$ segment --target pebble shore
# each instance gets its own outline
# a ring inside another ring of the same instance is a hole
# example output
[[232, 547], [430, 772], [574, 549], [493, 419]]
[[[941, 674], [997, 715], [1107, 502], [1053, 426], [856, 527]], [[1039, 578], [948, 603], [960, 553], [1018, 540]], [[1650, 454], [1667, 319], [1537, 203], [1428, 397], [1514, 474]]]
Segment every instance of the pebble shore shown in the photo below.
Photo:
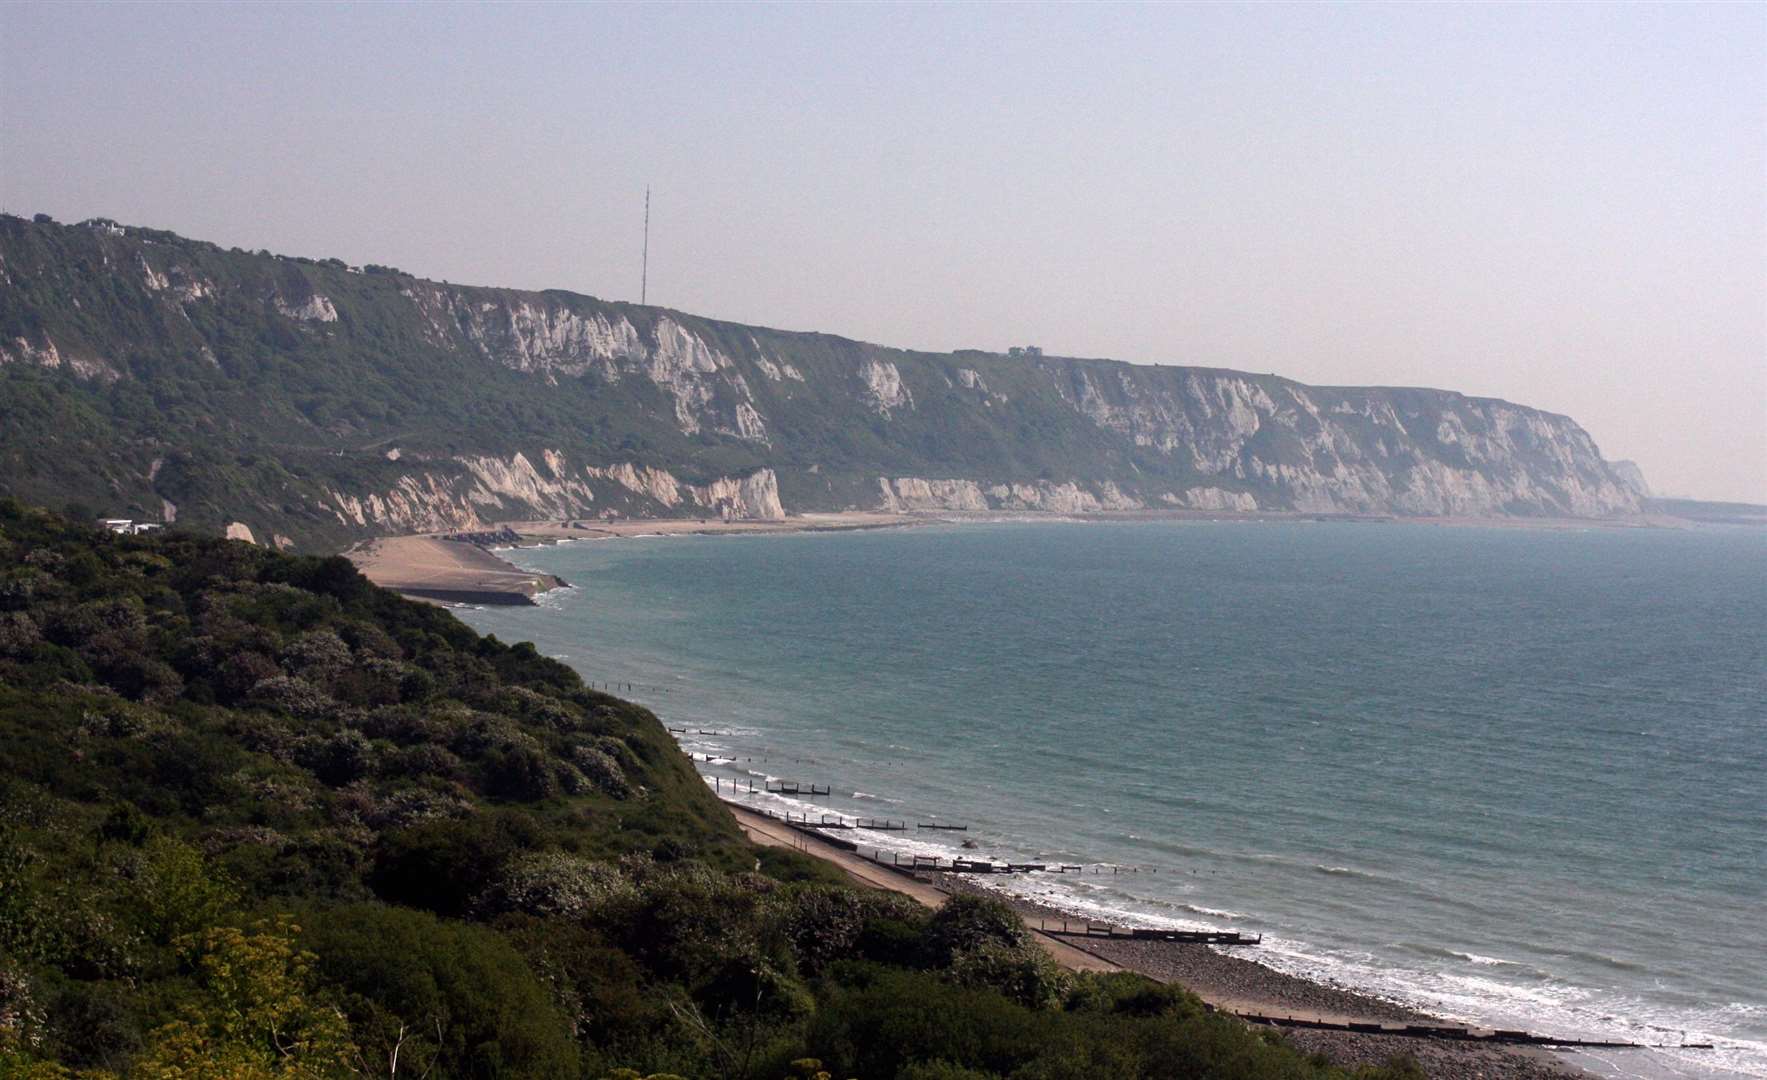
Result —
[[[1095, 955], [1152, 978], [1184, 986], [1206, 1000], [1232, 1003], [1236, 1011], [1256, 1011], [1271, 1015], [1327, 1015], [1362, 1021], [1395, 1022], [1446, 1022], [1414, 1008], [1353, 989], [1289, 975], [1211, 946], [1170, 942], [1063, 938]], [[1497, 1046], [1393, 1035], [1283, 1028], [1282, 1036], [1303, 1052], [1321, 1055], [1341, 1066], [1378, 1065], [1405, 1055], [1416, 1060], [1427, 1076], [1449, 1080], [1591, 1080], [1591, 1074], [1572, 1063], [1566, 1053], [1528, 1047]], [[982, 888], [955, 875], [941, 875], [937, 885], [949, 892], [970, 891], [1009, 900], [1035, 929], [1039, 920], [1076, 920], [1076, 915]]]

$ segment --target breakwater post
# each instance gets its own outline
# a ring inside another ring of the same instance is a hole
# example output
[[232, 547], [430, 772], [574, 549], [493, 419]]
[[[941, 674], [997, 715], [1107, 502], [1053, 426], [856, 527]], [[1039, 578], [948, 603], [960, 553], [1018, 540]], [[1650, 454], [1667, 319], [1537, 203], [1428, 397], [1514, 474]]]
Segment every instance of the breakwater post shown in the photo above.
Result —
[[712, 776], [715, 791], [721, 795], [727, 791], [732, 794], [743, 793], [752, 794], [758, 792], [753, 779], [727, 779], [720, 777]]

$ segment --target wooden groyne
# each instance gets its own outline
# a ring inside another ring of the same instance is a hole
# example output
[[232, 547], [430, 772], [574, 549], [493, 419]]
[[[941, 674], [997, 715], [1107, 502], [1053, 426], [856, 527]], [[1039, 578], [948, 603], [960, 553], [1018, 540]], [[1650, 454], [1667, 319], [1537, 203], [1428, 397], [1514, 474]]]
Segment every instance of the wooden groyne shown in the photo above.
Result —
[[[885, 852], [880, 849], [861, 852], [856, 844], [847, 848], [880, 865], [911, 872], [970, 874], [1083, 873], [1088, 869], [1078, 865], [1055, 865], [1040, 863], [1018, 863], [980, 859], [948, 858], [937, 856]], [[846, 846], [849, 842], [823, 834], [820, 838], [827, 842]], [[1129, 872], [1135, 868], [1112, 868]], [[1102, 867], [1093, 867], [1091, 872], [1098, 873]]]
[[828, 796], [832, 793], [828, 785], [804, 784], [797, 781], [772, 780], [764, 782], [764, 793], [791, 795]]
[[1279, 1027], [1352, 1032], [1357, 1033], [1548, 1048], [1617, 1049], [1714, 1049], [1711, 1043], [1645, 1044], [1636, 1042], [1563, 1038], [1510, 1029], [1485, 1029], [1460, 1026], [1412, 1023], [1350, 1022], [1328, 1021], [1314, 1018], [1231, 1011], [1226, 1012], [1247, 1022]]
[[[758, 787], [754, 779], [729, 779], [715, 776], [709, 777], [701, 776], [712, 781], [715, 791], [722, 796], [725, 792], [757, 794], [764, 793], [816, 797], [831, 796], [831, 789], [828, 785], [782, 780], [763, 780]], [[712, 763], [728, 761], [733, 759], [686, 751], [691, 760]]]
[[761, 791], [756, 786], [754, 780], [728, 779], [714, 776], [708, 778], [714, 781], [714, 790], [721, 795], [727, 790], [733, 793], [747, 792], [752, 794]]
[[1117, 940], [1144, 940], [1204, 944], [1254, 946], [1261, 944], [1261, 935], [1248, 935], [1235, 931], [1196, 931], [1154, 928], [1122, 928], [1085, 922], [1040, 919], [1038, 929], [1049, 936]]
[[885, 819], [855, 818], [850, 821], [840, 820], [830, 820], [826, 815], [822, 820], [813, 822], [802, 822], [806, 827], [818, 829], [887, 831], [906, 831], [908, 827], [906, 821], [896, 821]]
[[[853, 854], [877, 866], [911, 878], [918, 874], [1112, 873], [1139, 872], [1142, 868], [1105, 865], [1016, 863], [887, 852], [876, 848], [862, 849], [857, 842], [835, 834], [867, 828], [905, 830], [908, 823], [867, 819], [846, 820], [836, 815], [821, 815], [819, 819], [767, 810], [724, 799], [744, 811], [782, 823], [800, 835]], [[1652, 1049], [1713, 1050], [1713, 1043], [1649, 1044], [1629, 1041], [1567, 1038], [1513, 1029], [1489, 1029], [1447, 1024], [1330, 1020], [1314, 1016], [1300, 1016], [1225, 1009], [1205, 1003], [1204, 1008], [1251, 1023], [1282, 1028], [1308, 1029], [1550, 1049]], [[1263, 935], [1226, 931], [1118, 927], [1084, 920], [1043, 920], [1034, 929], [1039, 933], [1121, 967], [1120, 961], [1085, 947], [1085, 941], [1157, 941], [1200, 945], [1254, 947], [1260, 945]], [[950, 895], [955, 886], [939, 883], [936, 888]]]
[[[909, 823], [890, 819], [850, 818], [841, 815], [825, 814], [813, 818], [808, 814], [798, 814], [745, 805], [721, 794], [723, 800], [750, 812], [769, 818], [832, 846], [856, 853], [877, 864], [905, 871], [970, 874], [1007, 874], [1034, 873], [1112, 875], [1142, 872], [1144, 868], [1106, 864], [1068, 864], [1020, 863], [886, 852], [876, 848], [862, 850], [857, 842], [832, 834], [849, 831], [906, 831]], [[827, 794], [827, 787], [813, 785], [807, 788], [787, 782], [769, 782], [763, 790], [770, 793], [781, 792], [780, 784], [788, 785], [782, 790], [788, 794]], [[730, 791], [742, 793], [757, 791], [751, 782], [732, 781]], [[914, 827], [959, 831], [968, 829], [967, 825], [921, 824]], [[1110, 928], [1095, 928], [1094, 937], [1106, 936], [1103, 931]]]
[[894, 821], [886, 819], [856, 818], [849, 820], [836, 815], [825, 814], [813, 820], [807, 813], [794, 815], [791, 811], [780, 813], [758, 808], [744, 807], [752, 812], [764, 815], [796, 828], [820, 830], [848, 830], [905, 831], [908, 824], [904, 821]]

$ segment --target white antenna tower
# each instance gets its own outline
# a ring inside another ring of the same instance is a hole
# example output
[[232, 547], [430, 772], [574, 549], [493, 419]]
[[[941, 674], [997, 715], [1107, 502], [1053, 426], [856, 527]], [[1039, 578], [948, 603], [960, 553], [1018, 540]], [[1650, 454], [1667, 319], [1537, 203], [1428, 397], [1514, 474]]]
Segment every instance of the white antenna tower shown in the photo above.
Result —
[[644, 226], [643, 258], [641, 276], [641, 306], [647, 302], [648, 250], [648, 235], [650, 211], [650, 189], [647, 184], [645, 199]]

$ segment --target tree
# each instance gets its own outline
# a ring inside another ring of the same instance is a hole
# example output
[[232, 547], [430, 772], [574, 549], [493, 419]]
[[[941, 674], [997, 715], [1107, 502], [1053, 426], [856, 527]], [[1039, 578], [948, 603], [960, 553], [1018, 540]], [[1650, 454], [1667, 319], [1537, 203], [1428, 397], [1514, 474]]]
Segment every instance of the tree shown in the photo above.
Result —
[[148, 1080], [328, 1080], [350, 1075], [358, 1054], [342, 1012], [314, 994], [313, 955], [297, 947], [299, 928], [288, 915], [258, 922], [249, 930], [221, 926], [181, 939], [179, 943], [198, 980], [199, 996], [185, 1004], [182, 1017], [160, 1028], [138, 1062], [134, 1074]]

